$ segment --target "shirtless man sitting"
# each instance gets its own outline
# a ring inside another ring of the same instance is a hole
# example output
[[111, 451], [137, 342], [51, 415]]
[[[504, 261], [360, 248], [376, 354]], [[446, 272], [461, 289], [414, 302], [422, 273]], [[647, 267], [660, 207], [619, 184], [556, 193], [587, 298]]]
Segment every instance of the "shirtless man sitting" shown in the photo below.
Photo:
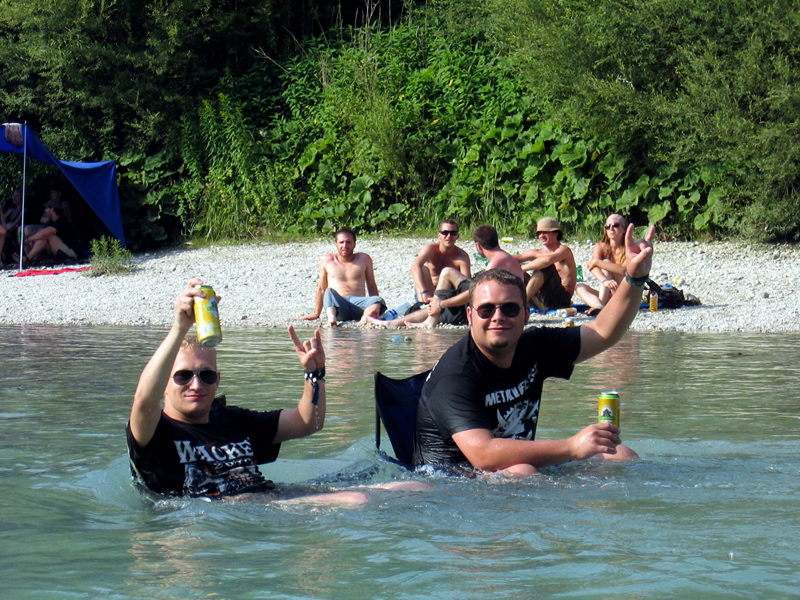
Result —
[[316, 293], [314, 314], [301, 317], [301, 321], [318, 319], [324, 311], [329, 325], [334, 326], [341, 321], [351, 321], [358, 320], [363, 323], [369, 317], [377, 318], [386, 308], [383, 300], [379, 295], [375, 280], [372, 259], [367, 253], [355, 252], [356, 233], [347, 228], [342, 228], [334, 234], [337, 253], [324, 255], [319, 262], [319, 279]]
[[[427, 306], [405, 316], [392, 320], [366, 319], [371, 323], [386, 327], [414, 326], [429, 328], [435, 327], [438, 323], [460, 325], [467, 325], [466, 308], [469, 298], [470, 279], [452, 267], [445, 267], [440, 273], [433, 300]], [[523, 272], [518, 261], [511, 255], [500, 248], [498, 235], [496, 229], [489, 225], [482, 225], [473, 230], [473, 238], [477, 252], [488, 260], [487, 269], [499, 268], [508, 270], [522, 278]]]
[[561, 243], [563, 236], [558, 220], [551, 217], [544, 217], [537, 222], [537, 236], [545, 248], [533, 249], [513, 257], [522, 264], [522, 269], [530, 272], [530, 279], [526, 282], [527, 301], [541, 310], [546, 310], [570, 307], [577, 282], [577, 272], [575, 260], [571, 249]]
[[467, 279], [471, 278], [470, 259], [467, 253], [455, 244], [459, 236], [459, 230], [455, 221], [449, 219], [442, 222], [438, 231], [438, 242], [425, 245], [411, 265], [411, 271], [415, 286], [416, 299], [420, 302], [427, 304], [434, 298], [434, 292], [439, 282], [441, 272], [447, 267], [457, 271]]

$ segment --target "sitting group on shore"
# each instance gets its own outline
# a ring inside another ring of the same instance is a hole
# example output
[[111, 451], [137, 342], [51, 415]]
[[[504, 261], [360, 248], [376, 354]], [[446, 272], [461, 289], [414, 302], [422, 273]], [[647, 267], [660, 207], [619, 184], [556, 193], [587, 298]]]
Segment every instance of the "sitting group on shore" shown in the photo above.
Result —
[[[319, 274], [314, 312], [299, 319], [304, 320], [324, 319], [331, 327], [347, 320], [384, 327], [434, 327], [439, 324], [467, 325], [466, 310], [472, 277], [470, 256], [455, 244], [461, 233], [455, 220], [447, 219], [440, 224], [437, 242], [425, 245], [410, 266], [415, 290], [414, 303], [405, 304], [401, 314], [389, 311], [377, 287], [372, 259], [368, 254], [355, 251], [356, 233], [344, 227], [334, 234], [336, 253], [323, 255], [319, 263]], [[536, 234], [543, 247], [512, 255], [501, 248], [497, 231], [492, 225], [480, 225], [472, 232], [476, 253], [487, 262], [485, 270], [504, 269], [520, 277], [525, 285], [527, 304], [544, 311], [571, 307], [574, 293], [588, 305], [587, 315], [596, 316], [616, 291], [625, 273], [625, 237], [627, 222], [621, 215], [613, 214], [607, 218], [602, 240], [594, 246], [588, 270], [600, 283], [598, 291], [578, 280], [576, 263], [572, 250], [562, 242], [563, 234], [558, 220], [548, 216], [538, 221]]]

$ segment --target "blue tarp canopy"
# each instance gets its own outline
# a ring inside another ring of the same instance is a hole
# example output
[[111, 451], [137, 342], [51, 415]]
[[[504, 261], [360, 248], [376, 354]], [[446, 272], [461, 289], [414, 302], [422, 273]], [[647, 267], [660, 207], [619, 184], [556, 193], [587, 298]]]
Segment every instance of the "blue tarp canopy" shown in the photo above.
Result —
[[57, 166], [61, 171], [116, 238], [124, 245], [125, 241], [122, 224], [119, 194], [116, 177], [116, 166], [114, 161], [90, 162], [78, 162], [58, 160], [25, 124], [4, 123], [0, 135], [0, 153], [12, 152], [25, 155], [39, 161]]

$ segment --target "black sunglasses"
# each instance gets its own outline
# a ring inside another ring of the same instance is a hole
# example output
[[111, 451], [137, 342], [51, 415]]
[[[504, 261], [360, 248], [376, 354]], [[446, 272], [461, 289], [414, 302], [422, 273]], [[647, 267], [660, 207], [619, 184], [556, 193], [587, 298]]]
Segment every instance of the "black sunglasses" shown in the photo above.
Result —
[[607, 230], [613, 228], [618, 228], [622, 227], [622, 224], [620, 223], [610, 223], [605, 225], [605, 229]]
[[455, 236], [459, 235], [459, 231], [449, 230], [439, 230], [439, 234], [443, 236]]
[[474, 308], [475, 311], [481, 319], [489, 319], [493, 317], [497, 309], [499, 308], [503, 315], [510, 318], [517, 317], [523, 308], [518, 303], [508, 302], [510, 303], [496, 304], [487, 303]]
[[187, 385], [194, 379], [195, 375], [199, 378], [202, 383], [206, 385], [212, 385], [217, 383], [219, 375], [217, 371], [209, 369], [204, 369], [199, 371], [185, 370], [178, 370], [173, 374], [172, 378], [176, 385]]

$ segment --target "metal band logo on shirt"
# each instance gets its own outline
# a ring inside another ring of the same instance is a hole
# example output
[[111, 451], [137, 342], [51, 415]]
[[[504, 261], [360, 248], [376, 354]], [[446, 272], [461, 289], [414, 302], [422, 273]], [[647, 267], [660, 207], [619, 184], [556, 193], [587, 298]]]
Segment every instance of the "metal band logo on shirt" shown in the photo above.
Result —
[[497, 406], [497, 425], [493, 432], [494, 437], [522, 439], [533, 439], [538, 418], [540, 399], [528, 398], [520, 402], [516, 401], [522, 398], [531, 386], [538, 372], [535, 365], [525, 378], [516, 386], [492, 392], [486, 395], [485, 402], [486, 407], [510, 403], [512, 405], [507, 407]]
[[528, 390], [535, 378], [538, 372], [537, 368], [535, 365], [526, 377], [520, 383], [513, 387], [503, 390], [499, 390], [488, 393], [485, 397], [485, 406], [489, 407], [498, 404], [512, 402], [519, 398]]

